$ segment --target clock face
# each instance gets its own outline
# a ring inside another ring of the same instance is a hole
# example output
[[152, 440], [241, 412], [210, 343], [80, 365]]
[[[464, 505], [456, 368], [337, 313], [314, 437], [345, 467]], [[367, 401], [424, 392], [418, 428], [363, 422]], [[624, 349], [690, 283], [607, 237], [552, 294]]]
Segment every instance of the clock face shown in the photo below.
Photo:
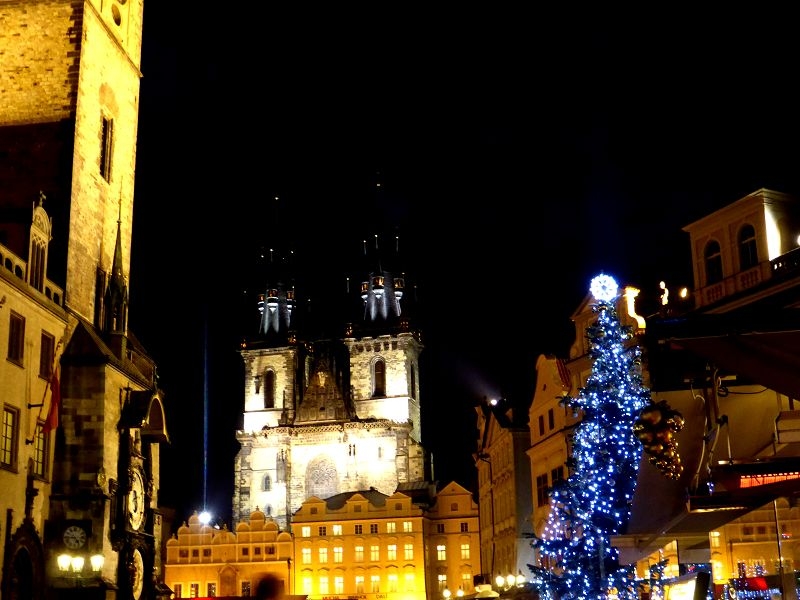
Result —
[[128, 513], [128, 517], [130, 525], [133, 529], [139, 529], [143, 522], [145, 511], [145, 495], [143, 479], [140, 471], [134, 470], [132, 474], [131, 484], [127, 502]]
[[63, 541], [65, 546], [70, 549], [81, 549], [86, 543], [87, 537], [86, 532], [82, 527], [75, 525], [71, 525], [64, 530], [63, 537]]
[[139, 549], [135, 549], [132, 556], [133, 572], [133, 579], [131, 583], [132, 587], [132, 592], [134, 600], [139, 600], [141, 597], [143, 589], [143, 585], [144, 565], [142, 556]]

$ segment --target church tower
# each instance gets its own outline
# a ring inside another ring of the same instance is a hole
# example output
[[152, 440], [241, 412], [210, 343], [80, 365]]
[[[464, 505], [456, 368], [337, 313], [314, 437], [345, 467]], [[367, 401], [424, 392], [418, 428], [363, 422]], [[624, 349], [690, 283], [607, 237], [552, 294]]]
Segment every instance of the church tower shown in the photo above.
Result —
[[412, 327], [404, 275], [390, 259], [399, 255], [396, 239], [382, 249], [377, 236], [364, 245], [358, 290], [347, 285], [346, 307], [339, 316], [341, 336], [334, 340], [320, 333], [309, 313], [298, 309], [304, 289], [295, 287], [290, 255], [279, 256], [272, 250], [263, 254], [265, 280], [257, 301], [258, 319], [256, 333], [247, 337], [239, 350], [245, 365], [243, 428], [236, 433], [240, 448], [236, 458], [233, 517], [237, 523], [257, 509], [274, 518], [282, 528], [291, 529], [291, 517], [309, 497], [327, 498], [345, 492], [372, 488], [391, 496], [401, 485], [425, 481], [427, 457], [421, 443], [419, 357], [423, 347], [419, 332]]
[[[31, 201], [38, 198], [53, 222], [48, 252], [29, 255], [29, 266], [36, 269], [44, 260], [47, 278], [63, 286], [63, 298], [49, 298], [65, 314], [65, 326], [56, 335], [53, 383], [58, 385], [57, 426], [47, 437], [49, 495], [41, 498], [42, 566], [34, 565], [36, 583], [25, 583], [27, 552], [11, 547], [3, 553], [2, 595], [31, 597], [58, 596], [74, 583], [61, 572], [56, 557], [66, 552], [84, 560], [80, 576], [86, 597], [156, 598], [160, 565], [161, 518], [156, 505], [159, 483], [159, 444], [168, 441], [155, 364], [128, 329], [129, 287], [144, 0], [36, 0], [3, 4], [0, 34], [0, 80], [14, 83], [0, 89], [0, 153], [4, 158], [0, 173], [0, 242], [21, 257], [26, 254]], [[39, 331], [30, 331], [31, 358], [19, 361], [22, 369], [34, 369]], [[91, 556], [102, 556], [105, 562], [95, 571], [90, 564]]]

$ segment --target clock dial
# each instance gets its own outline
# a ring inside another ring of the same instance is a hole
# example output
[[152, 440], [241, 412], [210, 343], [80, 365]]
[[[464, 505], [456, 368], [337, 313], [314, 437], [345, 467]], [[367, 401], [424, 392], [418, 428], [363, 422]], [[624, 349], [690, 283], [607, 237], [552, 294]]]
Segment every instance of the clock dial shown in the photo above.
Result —
[[143, 522], [145, 511], [145, 495], [143, 479], [140, 471], [134, 470], [132, 474], [130, 490], [128, 494], [127, 504], [128, 512], [128, 517], [130, 525], [133, 529], [139, 529]]
[[64, 530], [63, 537], [63, 541], [65, 546], [70, 549], [80, 549], [85, 545], [87, 538], [86, 532], [82, 527], [75, 525], [71, 525]]
[[142, 595], [143, 587], [144, 565], [142, 556], [139, 549], [135, 549], [132, 556], [133, 572], [133, 578], [131, 584], [133, 597], [135, 600], [139, 600]]

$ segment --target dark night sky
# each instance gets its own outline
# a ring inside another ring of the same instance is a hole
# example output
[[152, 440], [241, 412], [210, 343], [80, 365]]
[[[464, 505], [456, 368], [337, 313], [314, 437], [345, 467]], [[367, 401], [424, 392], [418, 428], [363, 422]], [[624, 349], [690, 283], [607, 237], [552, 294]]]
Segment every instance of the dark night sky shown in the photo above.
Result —
[[[271, 246], [278, 235], [269, 221], [271, 198], [279, 195], [285, 213], [280, 229], [292, 235], [298, 255], [334, 281], [365, 235], [381, 227], [400, 227], [402, 244], [417, 259], [419, 296], [426, 306], [423, 387], [428, 443], [437, 458], [437, 478], [471, 485], [470, 453], [476, 437], [472, 404], [483, 395], [503, 394], [526, 406], [533, 394], [536, 357], [543, 352], [565, 355], [575, 333], [569, 318], [586, 294], [590, 278], [601, 270], [655, 298], [662, 278], [672, 286], [691, 284], [688, 238], [681, 227], [761, 187], [800, 193], [795, 35], [781, 15], [732, 14], [698, 15], [587, 14], [582, 24], [549, 15], [481, 8], [477, 13], [307, 14], [299, 20], [265, 12], [180, 12], [176, 5], [146, 2], [129, 325], [158, 362], [173, 443], [165, 453], [162, 501], [177, 506], [179, 520], [203, 504], [203, 401], [209, 402], [207, 502], [221, 515], [229, 515], [236, 427], [243, 407], [236, 310], [255, 245]], [[385, 187], [382, 199], [376, 197], [372, 184], [379, 170]], [[454, 435], [435, 436], [445, 425]]]

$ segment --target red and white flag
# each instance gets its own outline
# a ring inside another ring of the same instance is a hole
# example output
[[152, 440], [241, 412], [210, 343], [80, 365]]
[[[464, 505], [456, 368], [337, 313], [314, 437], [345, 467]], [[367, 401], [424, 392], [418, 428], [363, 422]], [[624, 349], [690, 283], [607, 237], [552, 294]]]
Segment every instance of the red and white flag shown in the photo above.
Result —
[[558, 358], [556, 360], [558, 372], [564, 389], [567, 390], [567, 393], [571, 392], [572, 388], [572, 382], [571, 373], [562, 359]]
[[49, 384], [51, 392], [51, 399], [47, 417], [42, 427], [42, 431], [46, 434], [59, 426], [59, 416], [61, 400], [61, 394], [59, 377], [56, 369], [54, 369]]

